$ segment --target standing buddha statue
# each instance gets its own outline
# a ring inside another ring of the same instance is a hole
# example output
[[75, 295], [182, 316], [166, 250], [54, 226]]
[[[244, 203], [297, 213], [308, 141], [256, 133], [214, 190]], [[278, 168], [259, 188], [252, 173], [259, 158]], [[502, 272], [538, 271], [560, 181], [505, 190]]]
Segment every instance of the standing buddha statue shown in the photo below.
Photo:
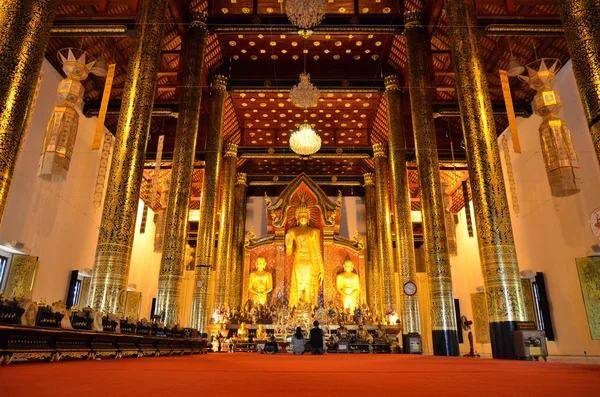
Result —
[[296, 208], [296, 218], [298, 225], [288, 230], [285, 235], [286, 254], [291, 255], [295, 252], [293, 265], [292, 280], [289, 301], [289, 307], [298, 306], [300, 294], [303, 293], [307, 302], [312, 306], [318, 306], [318, 300], [319, 286], [322, 285], [324, 274], [324, 268], [323, 259], [321, 251], [321, 233], [319, 229], [308, 225], [310, 217], [310, 209], [304, 202]]

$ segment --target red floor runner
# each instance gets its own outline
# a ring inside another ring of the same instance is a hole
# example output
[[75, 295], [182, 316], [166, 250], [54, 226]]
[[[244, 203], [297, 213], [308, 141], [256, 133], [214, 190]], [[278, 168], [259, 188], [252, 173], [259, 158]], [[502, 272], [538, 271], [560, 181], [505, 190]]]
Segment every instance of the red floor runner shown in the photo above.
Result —
[[503, 361], [497, 360], [394, 355], [331, 355], [319, 356], [261, 355], [249, 353], [237, 353], [179, 357], [170, 357], [92, 361], [62, 361], [58, 363], [16, 363], [0, 368], [0, 396], [73, 396], [96, 397], [119, 396], [138, 397], [161, 396], [263, 396], [389, 396], [393, 395], [418, 396], [600, 396], [600, 365], [587, 365], [535, 362]]

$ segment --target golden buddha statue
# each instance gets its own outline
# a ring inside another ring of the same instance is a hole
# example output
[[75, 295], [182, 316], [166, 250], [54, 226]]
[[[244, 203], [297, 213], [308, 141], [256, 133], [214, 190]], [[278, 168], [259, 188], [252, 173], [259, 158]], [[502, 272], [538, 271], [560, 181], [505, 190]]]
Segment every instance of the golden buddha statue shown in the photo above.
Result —
[[347, 260], [343, 263], [344, 271], [336, 276], [336, 288], [341, 296], [342, 304], [344, 309], [349, 310], [353, 313], [357, 305], [358, 297], [360, 290], [359, 276], [354, 271], [354, 265], [351, 260]]
[[239, 327], [237, 331], [237, 339], [240, 340], [244, 341], [248, 339], [248, 333], [246, 329], [246, 325], [245, 322], [242, 322]]
[[256, 270], [250, 273], [248, 284], [248, 290], [252, 295], [252, 299], [255, 305], [265, 306], [267, 302], [267, 296], [273, 289], [273, 281], [272, 274], [265, 270], [266, 266], [266, 259], [260, 256], [256, 261]]
[[289, 301], [289, 307], [298, 306], [301, 293], [303, 292], [306, 300], [311, 306], [318, 306], [318, 299], [319, 285], [323, 284], [324, 268], [323, 259], [321, 251], [321, 233], [319, 229], [308, 225], [310, 217], [310, 209], [304, 202], [296, 208], [296, 219], [299, 225], [288, 230], [285, 235], [286, 254], [291, 255], [295, 252]]
[[261, 324], [260, 326], [259, 324], [256, 334], [256, 340], [266, 340], [267, 338], [267, 333], [265, 329], [265, 326]]

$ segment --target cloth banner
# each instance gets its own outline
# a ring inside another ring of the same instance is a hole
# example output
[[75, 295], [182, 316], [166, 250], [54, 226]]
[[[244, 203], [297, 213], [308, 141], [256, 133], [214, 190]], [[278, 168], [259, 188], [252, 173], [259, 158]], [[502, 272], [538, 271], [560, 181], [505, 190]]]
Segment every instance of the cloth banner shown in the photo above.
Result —
[[506, 70], [499, 70], [499, 73], [502, 87], [505, 104], [507, 112], [507, 116], [509, 123], [509, 127], [513, 143], [513, 150], [517, 153], [521, 153], [521, 149], [516, 121], [509, 82], [508, 76]]
[[101, 105], [93, 141], [92, 146], [92, 150], [96, 150], [100, 149], [102, 138], [102, 134], [110, 97], [115, 70], [115, 64], [108, 65], [108, 69]]
[[162, 156], [162, 153], [164, 141], [164, 135], [160, 135], [158, 139], [157, 151], [156, 156], [156, 160], [153, 179], [152, 184], [151, 198], [151, 202], [152, 206], [156, 206], [156, 202], [160, 172]]

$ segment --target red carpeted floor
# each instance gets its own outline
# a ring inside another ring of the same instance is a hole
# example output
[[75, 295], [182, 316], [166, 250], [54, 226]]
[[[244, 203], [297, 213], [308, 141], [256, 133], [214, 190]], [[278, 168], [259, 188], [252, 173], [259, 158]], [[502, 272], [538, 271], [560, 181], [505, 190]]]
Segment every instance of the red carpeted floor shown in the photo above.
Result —
[[600, 365], [590, 365], [418, 356], [390, 355], [358, 355], [292, 356], [285, 354], [272, 356], [246, 353], [192, 356], [90, 361], [63, 361], [56, 363], [15, 363], [0, 368], [0, 396], [82, 396], [86, 397], [113, 396], [143, 397], [158, 396], [262, 396], [395, 396], [600, 396]]

